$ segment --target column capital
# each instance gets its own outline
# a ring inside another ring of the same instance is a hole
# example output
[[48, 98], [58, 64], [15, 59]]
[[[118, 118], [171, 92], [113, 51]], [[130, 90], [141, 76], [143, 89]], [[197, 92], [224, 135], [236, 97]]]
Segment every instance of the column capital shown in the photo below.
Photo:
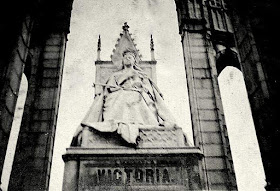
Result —
[[201, 19], [197, 19], [185, 18], [187, 19], [182, 19], [180, 24], [179, 29], [180, 34], [183, 34], [184, 31], [194, 32], [198, 32], [205, 31], [206, 29], [206, 20], [202, 18]]

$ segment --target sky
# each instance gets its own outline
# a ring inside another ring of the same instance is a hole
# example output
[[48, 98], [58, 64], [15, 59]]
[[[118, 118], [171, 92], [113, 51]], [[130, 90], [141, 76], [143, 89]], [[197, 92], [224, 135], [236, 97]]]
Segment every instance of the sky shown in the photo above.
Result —
[[[92, 85], [95, 80], [95, 66], [98, 36], [101, 35], [101, 60], [105, 61], [109, 60], [125, 21], [130, 26], [129, 30], [142, 56], [142, 60], [150, 60], [150, 35], [153, 34], [155, 49], [155, 58], [157, 61], [157, 84], [164, 96], [166, 105], [174, 115], [179, 126], [181, 126], [186, 133], [190, 141], [192, 141], [192, 131], [187, 91], [186, 78], [182, 49], [181, 40], [179, 33], [177, 15], [174, 0], [85, 0], [74, 0], [71, 20], [70, 31], [67, 44], [58, 119], [50, 184], [50, 191], [60, 191], [62, 187], [64, 164], [62, 156], [70, 145], [71, 140], [76, 129], [88, 110], [92, 103], [94, 94], [94, 89]], [[240, 71], [230, 68], [226, 68], [219, 77], [219, 80], [228, 130], [239, 190], [264, 190], [264, 179], [263, 170], [249, 105], [242, 74]], [[2, 178], [3, 186], [5, 183], [4, 178]]]

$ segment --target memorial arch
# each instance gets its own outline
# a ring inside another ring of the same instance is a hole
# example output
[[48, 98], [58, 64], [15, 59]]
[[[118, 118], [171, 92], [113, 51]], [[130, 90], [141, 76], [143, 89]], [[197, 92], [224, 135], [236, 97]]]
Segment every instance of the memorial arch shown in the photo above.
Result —
[[[270, 109], [271, 104], [265, 102], [263, 107], [263, 100], [272, 99], [269, 94], [273, 94], [267, 84], [267, 77], [258, 56], [252, 35], [256, 31], [250, 32], [246, 37], [244, 30], [244, 23], [238, 20], [244, 16], [235, 10], [240, 8], [238, 2], [234, 2], [230, 7], [236, 8], [231, 15], [226, 3], [222, 1], [175, 1], [177, 9], [186, 67], [194, 132], [194, 142], [203, 152], [204, 156], [202, 168], [206, 180], [205, 189], [220, 188], [232, 189], [236, 188], [234, 174], [226, 129], [224, 123], [222, 108], [217, 80], [217, 73], [222, 70], [223, 66], [217, 70], [214, 57], [215, 49], [213, 45], [222, 44], [229, 44], [240, 51], [241, 63], [247, 76], [245, 78], [250, 95], [260, 95], [257, 100], [255, 96], [249, 100], [254, 104], [253, 115], [258, 124], [257, 135], [263, 138], [260, 145], [264, 160], [268, 181], [268, 189], [277, 187], [274, 176], [273, 165], [277, 166], [274, 160], [270, 155], [275, 149], [274, 145], [271, 149], [265, 147], [265, 142], [271, 133], [276, 132], [275, 127], [270, 131], [262, 130], [265, 125], [271, 126], [270, 120], [265, 120], [266, 116], [274, 115], [274, 109]], [[45, 2], [34, 1], [15, 8], [19, 13], [17, 17], [10, 15], [9, 22], [2, 24], [8, 29], [0, 33], [7, 37], [3, 42], [5, 49], [1, 62], [5, 63], [1, 67], [1, 163], [1, 171], [5, 155], [17, 97], [23, 66], [29, 53], [32, 55], [32, 61], [29, 97], [31, 103], [29, 113], [25, 113], [28, 119], [26, 124], [21, 127], [14, 164], [10, 189], [19, 190], [29, 190], [48, 189], [48, 187], [56, 125], [66, 42], [69, 29], [72, 1], [63, 0], [58, 2], [53, 1]], [[232, 28], [227, 17], [232, 17], [235, 21]], [[211, 170], [212, 161], [223, 163], [222, 167], [215, 164]], [[234, 45], [233, 31], [238, 36], [236, 45]], [[257, 118], [260, 107], [263, 111], [259, 119]], [[245, 63], [256, 63], [256, 65], [245, 65]], [[275, 145], [275, 138], [269, 144]], [[266, 57], [263, 63], [267, 63]]]

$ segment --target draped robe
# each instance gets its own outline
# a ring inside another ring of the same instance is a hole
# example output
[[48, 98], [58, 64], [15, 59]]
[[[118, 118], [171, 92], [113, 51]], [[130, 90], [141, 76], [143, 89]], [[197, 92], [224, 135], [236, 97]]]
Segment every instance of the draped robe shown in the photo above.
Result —
[[115, 72], [108, 80], [103, 89], [102, 93], [96, 96], [89, 110], [75, 134], [71, 146], [77, 146], [81, 144], [81, 132], [85, 126], [92, 128], [101, 132], [117, 132], [123, 139], [129, 143], [136, 144], [136, 139], [139, 134], [139, 128], [144, 127], [156, 127], [161, 128], [165, 126], [171, 127], [175, 127], [175, 119], [165, 105], [162, 96], [153, 81], [140, 71], [134, 70], [134, 75], [129, 77], [125, 77], [125, 70], [120, 70], [122, 71]]

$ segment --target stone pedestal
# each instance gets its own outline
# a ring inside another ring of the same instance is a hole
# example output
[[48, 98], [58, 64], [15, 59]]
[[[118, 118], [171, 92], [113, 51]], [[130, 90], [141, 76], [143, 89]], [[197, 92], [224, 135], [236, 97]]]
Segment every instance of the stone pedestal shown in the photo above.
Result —
[[67, 148], [67, 152], [63, 157], [65, 164], [65, 169], [63, 190], [66, 191], [86, 190], [99, 191], [121, 191], [126, 190], [149, 191], [159, 190], [161, 191], [202, 190], [202, 177], [200, 177], [199, 161], [201, 157], [201, 153], [198, 149], [189, 147], [183, 148], [176, 148], [161, 149], [152, 148], [148, 149], [118, 148], [105, 148], [101, 149], [89, 148], [72, 148]]
[[160, 129], [156, 128], [140, 129], [139, 140], [137, 147], [121, 144], [121, 142], [116, 141], [117, 135], [112, 135], [108, 138], [108, 142], [102, 139], [103, 134], [94, 133], [85, 127], [83, 134], [89, 142], [86, 147], [72, 147], [68, 148], [66, 154], [62, 156], [65, 163], [65, 168], [63, 190], [66, 191], [86, 190], [99, 191], [121, 191], [125, 190], [152, 191], [158, 190], [162, 191], [201, 190], [203, 183], [200, 164], [202, 158], [202, 154], [198, 148], [186, 146], [181, 129]]

